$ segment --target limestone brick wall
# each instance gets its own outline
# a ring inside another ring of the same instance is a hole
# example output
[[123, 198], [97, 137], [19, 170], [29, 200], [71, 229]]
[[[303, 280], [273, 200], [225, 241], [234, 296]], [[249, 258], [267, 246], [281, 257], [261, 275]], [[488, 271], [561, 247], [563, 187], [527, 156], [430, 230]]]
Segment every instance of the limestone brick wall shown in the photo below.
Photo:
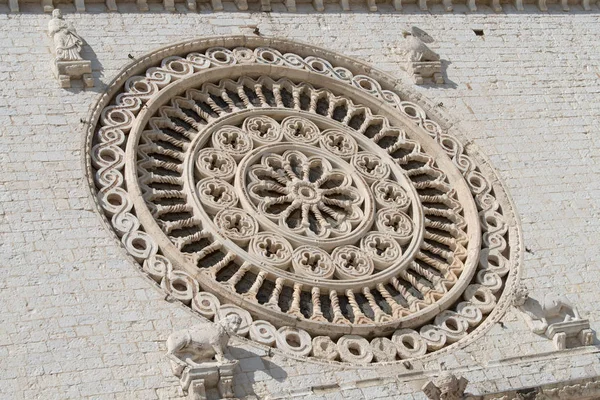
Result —
[[[109, 81], [133, 58], [175, 41], [208, 35], [251, 34], [256, 25], [262, 35], [302, 41], [361, 59], [413, 86], [410, 76], [400, 69], [398, 47], [402, 30], [417, 25], [437, 40], [432, 46], [443, 58], [447, 85], [417, 89], [456, 120], [468, 142], [479, 147], [490, 159], [509, 189], [520, 215], [525, 246], [523, 280], [537, 299], [548, 293], [565, 294], [591, 322], [593, 330], [600, 329], [600, 132], [600, 10], [540, 13], [533, 8], [496, 14], [488, 10], [470, 14], [460, 5], [450, 14], [435, 8], [429, 13], [408, 10], [401, 14], [382, 4], [376, 14], [360, 10], [344, 14], [332, 6], [317, 14], [312, 7], [300, 5], [297, 13], [271, 12], [226, 12], [187, 12], [182, 4], [179, 12], [137, 13], [133, 3], [121, 5], [119, 13], [105, 13], [102, 5], [88, 5], [88, 13], [75, 14], [71, 5], [61, 9], [87, 43], [82, 56], [92, 61], [95, 89], [60, 89], [51, 71], [51, 43], [45, 32], [49, 18], [37, 4], [21, 4], [21, 14], [9, 14], [7, 5], [0, 4], [0, 361], [0, 399], [114, 399], [176, 399], [184, 396], [164, 356], [164, 341], [172, 331], [192, 324], [192, 312], [165, 300], [164, 295], [138, 268], [104, 224], [92, 201], [84, 170], [83, 136], [89, 109]], [[235, 378], [237, 395], [262, 398], [353, 399], [426, 398], [419, 391], [429, 373], [439, 371], [441, 365], [469, 379], [468, 392], [479, 394], [600, 375], [597, 345], [556, 351], [551, 341], [530, 332], [517, 311], [511, 308], [502, 320], [477, 341], [461, 349], [405, 367], [349, 368], [334, 364], [307, 363], [259, 351], [238, 340], [232, 352], [242, 361]], [[478, 37], [472, 29], [484, 30]]]

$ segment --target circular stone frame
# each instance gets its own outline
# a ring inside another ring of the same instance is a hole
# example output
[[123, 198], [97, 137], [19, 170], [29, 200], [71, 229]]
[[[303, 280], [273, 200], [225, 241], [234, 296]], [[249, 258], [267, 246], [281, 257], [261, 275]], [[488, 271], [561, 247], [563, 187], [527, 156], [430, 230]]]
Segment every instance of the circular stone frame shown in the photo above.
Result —
[[[512, 201], [488, 161], [473, 145], [463, 146], [455, 124], [439, 113], [429, 101], [399, 85], [395, 79], [360, 62], [319, 48], [283, 40], [239, 36], [193, 40], [162, 48], [130, 64], [112, 82], [94, 107], [86, 137], [87, 171], [91, 189], [100, 211], [107, 218], [108, 226], [117, 234], [126, 250], [163, 289], [205, 318], [216, 319], [226, 311], [240, 315], [246, 327], [243, 337], [256, 326], [275, 326], [269, 331], [273, 338], [256, 345], [284, 343], [279, 349], [291, 356], [320, 358], [310, 343], [332, 328], [320, 330], [325, 320], [313, 317], [300, 327], [297, 322], [300, 317], [273, 312], [277, 316], [269, 321], [252, 320], [260, 305], [242, 303], [251, 313], [230, 303], [220, 306], [224, 296], [214, 296], [201, 290], [197, 275], [189, 271], [153, 239], [163, 233], [137, 219], [146, 209], [142, 191], [125, 189], [125, 182], [133, 182], [138, 178], [134, 169], [123, 169], [130, 159], [126, 159], [124, 148], [137, 147], [139, 138], [128, 133], [143, 129], [147, 119], [163, 104], [157, 98], [171, 98], [197, 83], [215, 82], [237, 70], [238, 75], [266, 76], [277, 78], [291, 75], [296, 82], [315, 82], [337, 93], [350, 93], [352, 99], [359, 98], [374, 112], [402, 120], [400, 125], [413, 135], [429, 135], [419, 142], [425, 150], [438, 154], [435, 161], [445, 173], [458, 174], [465, 184], [459, 191], [467, 189], [478, 214], [482, 239], [470, 231], [468, 256], [477, 258], [476, 265], [459, 276], [464, 285], [451, 286], [445, 306], [421, 307], [416, 300], [410, 323], [403, 321], [386, 325], [385, 320], [358, 322], [354, 295], [347, 296], [354, 311], [354, 325], [329, 320], [336, 330], [328, 335], [342, 344], [355, 334], [374, 340], [389, 337], [398, 349], [397, 360], [438, 355], [457, 346], [464, 346], [479, 336], [502, 316], [509, 304], [520, 273], [522, 255], [521, 232]], [[345, 356], [339, 351], [341, 362], [358, 363]], [[288, 335], [298, 342], [293, 346], [286, 342]], [[377, 305], [374, 299], [371, 304], [377, 318]], [[365, 297], [372, 300], [371, 292], [366, 290]], [[365, 339], [360, 346], [372, 346]]]

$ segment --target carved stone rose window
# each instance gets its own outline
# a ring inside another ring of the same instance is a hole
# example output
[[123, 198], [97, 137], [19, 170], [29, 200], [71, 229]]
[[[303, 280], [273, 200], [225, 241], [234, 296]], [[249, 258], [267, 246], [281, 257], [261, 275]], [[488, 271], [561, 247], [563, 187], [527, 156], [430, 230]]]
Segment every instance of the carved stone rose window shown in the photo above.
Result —
[[90, 174], [100, 207], [127, 250], [163, 289], [207, 319], [215, 321], [235, 313], [244, 321], [238, 334], [293, 355], [356, 363], [383, 362], [423, 356], [457, 342], [465, 343], [502, 314], [506, 301], [502, 294], [512, 290], [518, 271], [520, 238], [510, 200], [483, 158], [466, 150], [456, 138], [388, 78], [362, 64], [325, 51], [282, 41], [234, 37], [191, 41], [155, 52], [123, 72], [96, 107], [89, 133]]

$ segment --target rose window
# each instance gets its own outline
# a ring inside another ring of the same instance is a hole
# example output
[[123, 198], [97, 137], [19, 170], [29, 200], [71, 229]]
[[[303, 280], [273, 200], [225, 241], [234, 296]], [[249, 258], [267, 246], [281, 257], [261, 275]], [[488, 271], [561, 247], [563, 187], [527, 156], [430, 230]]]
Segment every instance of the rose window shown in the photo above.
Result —
[[[366, 76], [371, 69], [319, 50], [323, 57], [283, 54], [254, 38], [255, 44], [240, 48], [239, 38], [229, 38], [231, 46], [202, 48], [190, 41], [188, 54], [145, 59], [146, 76], [132, 75], [112, 88], [121, 90], [112, 106], [102, 99], [93, 117], [99, 123], [90, 131], [91, 167], [99, 204], [126, 249], [168, 293], [208, 319], [217, 320], [235, 312], [243, 321], [239, 335], [290, 354], [356, 363], [364, 363], [420, 357], [474, 336], [479, 326], [490, 323], [504, 305], [502, 294], [515, 275], [519, 240], [509, 199], [483, 159], [470, 153], [419, 106], [392, 90], [386, 79]], [[334, 66], [326, 58], [342, 60], [345, 66]], [[302, 46], [287, 44], [301, 54]]]

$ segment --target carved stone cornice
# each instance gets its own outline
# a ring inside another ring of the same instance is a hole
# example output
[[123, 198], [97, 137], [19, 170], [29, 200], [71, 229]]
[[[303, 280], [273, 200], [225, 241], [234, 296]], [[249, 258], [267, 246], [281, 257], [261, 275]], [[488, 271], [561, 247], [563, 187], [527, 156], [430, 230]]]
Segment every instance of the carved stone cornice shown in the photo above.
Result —
[[[600, 398], [600, 377], [594, 377], [577, 380], [565, 381], [543, 385], [481, 395], [475, 395], [463, 392], [466, 386], [466, 379], [459, 384], [459, 377], [454, 382], [456, 386], [449, 386], [455, 392], [443, 392], [434, 384], [429, 381], [423, 388], [426, 396], [431, 399], [447, 399], [454, 395], [463, 400], [579, 400], [594, 400]], [[331, 392], [339, 388], [339, 384], [328, 386], [298, 388], [293, 393], [287, 392], [282, 392], [278, 394], [270, 394], [266, 399], [277, 400], [293, 398], [303, 398], [307, 396], [319, 394], [325, 390]], [[344, 387], [368, 387], [382, 385], [392, 385], [394, 380], [387, 377], [368, 381], [345, 382]]]
[[[471, 12], [482, 11], [479, 7], [490, 7], [495, 13], [500, 13], [507, 9], [525, 10], [523, 0], [494, 0], [490, 2], [482, 0], [419, 0], [417, 5], [421, 11], [429, 11], [432, 6], [440, 4], [446, 12], [453, 12], [455, 5], [466, 5]], [[574, 3], [566, 0], [561, 0], [559, 4], [547, 4], [547, 0], [538, 0], [535, 4], [540, 12], [544, 12], [554, 8], [566, 11], [582, 9], [586, 11], [598, 10], [598, 0], [578, 0]], [[195, 0], [163, 0], [162, 5], [165, 11], [172, 12], [177, 11], [176, 4], [179, 3], [193, 13], [200, 7]], [[105, 0], [106, 11], [111, 12], [119, 11], [120, 4], [125, 3], [121, 0]], [[373, 0], [364, 0], [364, 5], [357, 7], [361, 9], [366, 8], [373, 13], [379, 10], [377, 2]], [[286, 0], [284, 3], [285, 9], [276, 11], [297, 12], [296, 0]], [[20, 12], [20, 6], [25, 0], [7, 0], [11, 12]], [[86, 12], [86, 0], [71, 0], [77, 12]], [[55, 3], [51, 0], [41, 0], [41, 5], [44, 11], [49, 13], [53, 11]], [[249, 7], [247, 0], [232, 0], [239, 11], [248, 11]], [[272, 11], [271, 0], [260, 0], [260, 11], [268, 12]], [[311, 4], [318, 13], [326, 10], [323, 0], [313, 0]], [[215, 11], [224, 11], [222, 0], [210, 0], [210, 6]], [[137, 9], [143, 12], [149, 10], [148, 0], [136, 0]], [[348, 0], [339, 0], [340, 11], [352, 11], [352, 6]], [[402, 0], [392, 0], [391, 5], [395, 11], [402, 11], [403, 7]], [[337, 5], [327, 3], [327, 7], [334, 7]]]

